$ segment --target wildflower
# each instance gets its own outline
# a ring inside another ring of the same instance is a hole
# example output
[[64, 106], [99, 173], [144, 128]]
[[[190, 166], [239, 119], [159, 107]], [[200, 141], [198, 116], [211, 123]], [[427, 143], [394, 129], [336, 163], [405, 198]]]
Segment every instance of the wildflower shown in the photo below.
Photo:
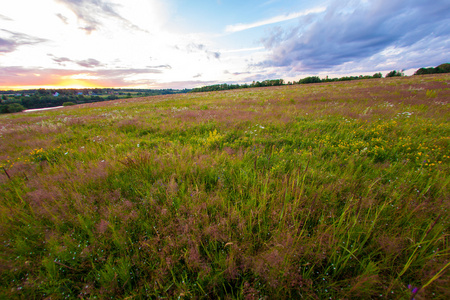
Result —
[[410, 291], [411, 289], [411, 299], [414, 300], [415, 300], [414, 296], [418, 293], [419, 289], [416, 287], [412, 287], [411, 283], [410, 285], [409, 283], [408, 288]]

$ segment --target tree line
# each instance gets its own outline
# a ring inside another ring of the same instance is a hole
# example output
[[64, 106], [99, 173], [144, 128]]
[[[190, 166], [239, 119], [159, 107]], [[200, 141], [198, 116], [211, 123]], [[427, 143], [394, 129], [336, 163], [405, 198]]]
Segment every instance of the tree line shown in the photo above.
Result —
[[[311, 76], [295, 81], [285, 83], [283, 79], [274, 79], [261, 81], [254, 81], [250, 84], [227, 84], [227, 83], [212, 85], [191, 89], [176, 90], [172, 89], [162, 89], [158, 90], [148, 89], [102, 89], [98, 88], [94, 89], [46, 89], [24, 90], [19, 94], [14, 94], [14, 91], [1, 91], [0, 114], [18, 112], [29, 109], [52, 107], [113, 100], [121, 98], [130, 98], [134, 96], [148, 96], [194, 92], [205, 92], [248, 88], [259, 87], [280, 86], [285, 85], [318, 83], [367, 79], [382, 78], [382, 73], [376, 73], [372, 75], [348, 76], [337, 78], [329, 78], [328, 77], [322, 79], [317, 76]], [[445, 63], [436, 67], [424, 68], [419, 68], [413, 75], [420, 75], [442, 73], [450, 73], [450, 63]], [[391, 77], [404, 76], [403, 71], [393, 70], [385, 75], [386, 78]]]
[[160, 90], [146, 89], [37, 89], [33, 90], [22, 90], [18, 92], [10, 91], [0, 91], [0, 114], [20, 112], [26, 109], [32, 109], [53, 107], [70, 105], [97, 102], [114, 100], [122, 98], [127, 98], [149, 96], [170, 94], [185, 93], [191, 90], [158, 89]]
[[414, 74], [415, 75], [435, 74], [440, 73], [450, 73], [450, 63], [445, 63], [433, 68], [434, 67], [426, 68], [421, 68], [417, 70]]
[[[338, 78], [331, 78], [327, 77], [323, 79], [317, 76], [312, 76], [306, 77], [297, 81], [289, 82], [285, 83], [283, 79], [267, 80], [261, 82], [257, 81], [250, 84], [225, 84], [227, 83], [205, 86], [192, 89], [191, 92], [205, 92], [225, 90], [249, 88], [257, 87], [278, 86], [282, 85], [305, 84], [331, 82], [344, 81], [359, 80], [364, 79], [383, 78], [382, 74], [379, 72], [372, 75], [346, 76]], [[433, 74], [438, 73], [450, 73], [450, 63], [445, 63], [433, 68], [419, 68], [413, 75]], [[385, 78], [405, 76], [402, 70], [392, 70], [385, 75]]]
[[301, 79], [298, 81], [289, 82], [285, 83], [283, 79], [265, 80], [261, 82], [257, 81], [254, 81], [250, 84], [225, 84], [227, 83], [206, 86], [192, 89], [191, 92], [205, 92], [225, 90], [250, 88], [259, 87], [279, 86], [284, 85], [305, 84], [325, 82], [342, 81], [355, 80], [360, 79], [379, 78], [383, 77], [381, 73], [377, 73], [372, 76], [349, 76], [338, 78], [329, 78], [321, 79], [317, 76], [312, 76]]
[[250, 84], [228, 84], [226, 83], [206, 86], [192, 89], [191, 92], [203, 92], [218, 91], [225, 90], [240, 89], [245, 88], [260, 87], [275, 86], [279, 86], [284, 85], [284, 80], [282, 79], [275, 79], [271, 80], [265, 80], [261, 82], [257, 81], [254, 81]]

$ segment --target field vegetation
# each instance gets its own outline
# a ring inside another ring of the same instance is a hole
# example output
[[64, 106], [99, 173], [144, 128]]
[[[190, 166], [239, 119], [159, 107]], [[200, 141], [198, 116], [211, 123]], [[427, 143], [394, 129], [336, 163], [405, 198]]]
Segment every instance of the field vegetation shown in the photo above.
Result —
[[71, 106], [49, 111], [0, 115], [0, 298], [19, 299], [109, 299], [177, 298], [266, 299], [450, 299], [450, 192], [450, 74], [429, 75], [298, 85], [136, 98]]

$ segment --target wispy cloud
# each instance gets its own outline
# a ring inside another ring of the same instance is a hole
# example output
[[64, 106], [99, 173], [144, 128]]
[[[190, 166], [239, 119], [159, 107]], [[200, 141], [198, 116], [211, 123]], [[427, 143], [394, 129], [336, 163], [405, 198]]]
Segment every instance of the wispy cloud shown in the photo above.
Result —
[[63, 15], [60, 13], [56, 14], [56, 15], [63, 23], [67, 25], [68, 23], [68, 18]]
[[[217, 51], [212, 51], [207, 49], [207, 47], [203, 44], [189, 43], [185, 48], [188, 54], [189, 53], [194, 53], [203, 52], [206, 54], [208, 59], [214, 58], [215, 59], [220, 59], [221, 53]], [[180, 50], [181, 50], [180, 47], [176, 46], [175, 45], [175, 49]]]
[[237, 53], [242, 52], [257, 51], [266, 49], [263, 47], [253, 47], [251, 48], [247, 48], [235, 49], [227, 50], [223, 50], [220, 52], [227, 53]]
[[276, 16], [265, 20], [254, 22], [254, 23], [229, 25], [225, 27], [225, 32], [232, 33], [246, 30], [267, 25], [273, 24], [290, 20], [311, 14], [324, 12], [326, 9], [326, 7], [316, 7], [316, 8], [305, 10], [298, 12], [282, 15]]
[[77, 61], [77, 64], [83, 67], [90, 68], [102, 66], [102, 65], [98, 60], [90, 58], [85, 60]]
[[[114, 4], [109, 3], [102, 0], [55, 0], [61, 3], [67, 7], [76, 15], [78, 19], [84, 23], [84, 26], [79, 29], [85, 30], [88, 35], [93, 31], [98, 30], [102, 24], [99, 17], [106, 17], [113, 18], [120, 21], [127, 27], [131, 29], [138, 30], [143, 30], [128, 20], [122, 17], [116, 10]], [[65, 20], [60, 17], [63, 21]]]
[[[32, 68], [26, 68], [18, 66], [13, 66], [9, 67], [0, 67], [0, 87], [29, 86], [45, 86], [52, 85], [57, 86], [69, 82], [76, 82], [87, 81], [91, 84], [98, 86], [111, 87], [135, 86], [143, 83], [143, 79], [134, 77], [137, 75], [149, 75], [162, 73], [162, 70], [152, 69], [134, 69], [130, 68], [116, 69], [103, 69], [91, 71], [92, 70], [60, 69]], [[153, 80], [145, 79], [147, 84], [155, 82]]]
[[0, 19], [6, 21], [12, 21], [12, 19], [6, 16], [0, 14]]
[[52, 60], [62, 66], [65, 66], [65, 63], [73, 63], [79, 66], [87, 68], [88, 68], [100, 67], [104, 65], [99, 61], [95, 59], [91, 58], [83, 60], [76, 60], [70, 59], [66, 57], [57, 57], [51, 54], [48, 54], [48, 56], [52, 57]]
[[11, 31], [3, 29], [0, 29], [0, 53], [7, 53], [15, 51], [17, 47], [24, 45], [32, 45], [45, 42], [48, 40], [36, 37], [25, 34]]
[[171, 65], [165, 64], [165, 65], [149, 66], [147, 66], [147, 68], [156, 69], [161, 69], [159, 68], [166, 69], [172, 69]]

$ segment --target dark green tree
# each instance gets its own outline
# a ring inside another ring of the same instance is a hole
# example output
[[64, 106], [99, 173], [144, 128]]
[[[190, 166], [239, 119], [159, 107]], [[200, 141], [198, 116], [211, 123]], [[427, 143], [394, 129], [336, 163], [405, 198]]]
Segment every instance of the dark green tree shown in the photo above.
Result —
[[21, 112], [21, 111], [25, 110], [25, 107], [20, 104], [16, 103], [11, 103], [13, 104], [9, 104], [7, 105], [8, 109], [8, 112], [11, 113]]
[[385, 77], [387, 78], [392, 77], [397, 77], [404, 76], [403, 70], [401, 71], [393, 70], [394, 71], [390, 71], [388, 74], [387, 73]]
[[435, 68], [437, 71], [437, 73], [450, 73], [450, 63], [445, 63], [440, 65]]
[[376, 78], [382, 78], [382, 74], [379, 72], [377, 73], [376, 73], [371, 77]]

